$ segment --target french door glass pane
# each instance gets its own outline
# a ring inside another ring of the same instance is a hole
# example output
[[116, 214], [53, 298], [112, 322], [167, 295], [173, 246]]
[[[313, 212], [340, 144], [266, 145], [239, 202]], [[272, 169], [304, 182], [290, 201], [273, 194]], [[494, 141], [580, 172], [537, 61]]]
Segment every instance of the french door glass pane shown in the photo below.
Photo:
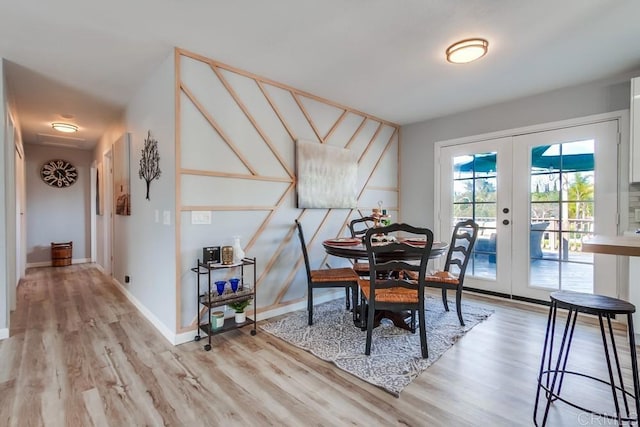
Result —
[[479, 226], [479, 233], [468, 268], [467, 274], [488, 279], [496, 279], [497, 246], [496, 241], [497, 187], [496, 152], [481, 153], [454, 157], [453, 209], [452, 228], [457, 222], [468, 219], [473, 219]]
[[594, 214], [594, 140], [580, 141], [533, 147], [531, 151], [530, 188], [530, 282], [532, 286], [548, 289], [559, 289], [593, 293], [593, 254], [581, 253], [581, 242], [584, 236], [593, 232]]

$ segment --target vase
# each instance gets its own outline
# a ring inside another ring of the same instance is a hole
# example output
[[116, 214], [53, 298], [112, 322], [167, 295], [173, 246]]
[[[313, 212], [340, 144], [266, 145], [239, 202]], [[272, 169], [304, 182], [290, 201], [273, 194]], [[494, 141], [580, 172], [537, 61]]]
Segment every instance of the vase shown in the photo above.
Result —
[[241, 263], [245, 256], [245, 253], [241, 246], [240, 241], [240, 237], [238, 236], [234, 236], [233, 251], [233, 255], [234, 263]]
[[237, 278], [233, 277], [235, 278], [230, 278], [229, 281], [231, 285], [231, 289], [233, 293], [237, 292], [240, 280], [241, 279]]
[[218, 294], [218, 295], [222, 295], [224, 292], [226, 281], [216, 281], [215, 283]]
[[236, 312], [235, 315], [235, 323], [242, 323], [246, 322], [246, 314], [243, 310], [243, 312]]

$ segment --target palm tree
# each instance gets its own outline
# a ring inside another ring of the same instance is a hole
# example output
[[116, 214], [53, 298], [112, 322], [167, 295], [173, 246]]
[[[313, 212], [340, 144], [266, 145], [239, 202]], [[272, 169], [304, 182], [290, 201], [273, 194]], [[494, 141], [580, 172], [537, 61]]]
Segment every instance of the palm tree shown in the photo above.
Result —
[[594, 186], [592, 182], [593, 175], [584, 176], [580, 173], [576, 171], [573, 182], [569, 186], [567, 190], [568, 201], [570, 202], [569, 207], [569, 217], [576, 219], [584, 219], [591, 218], [593, 214], [593, 206]]

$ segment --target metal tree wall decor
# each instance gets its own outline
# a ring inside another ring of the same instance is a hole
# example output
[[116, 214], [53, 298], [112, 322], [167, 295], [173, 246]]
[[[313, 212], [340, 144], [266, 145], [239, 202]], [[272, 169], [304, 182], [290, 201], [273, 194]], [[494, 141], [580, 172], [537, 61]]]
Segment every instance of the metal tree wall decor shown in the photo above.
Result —
[[160, 177], [161, 171], [159, 168], [159, 162], [160, 158], [158, 150], [158, 141], [152, 138], [150, 130], [149, 129], [142, 152], [142, 156], [140, 162], [139, 178], [145, 179], [147, 188], [146, 199], [150, 201], [149, 193], [151, 181]]

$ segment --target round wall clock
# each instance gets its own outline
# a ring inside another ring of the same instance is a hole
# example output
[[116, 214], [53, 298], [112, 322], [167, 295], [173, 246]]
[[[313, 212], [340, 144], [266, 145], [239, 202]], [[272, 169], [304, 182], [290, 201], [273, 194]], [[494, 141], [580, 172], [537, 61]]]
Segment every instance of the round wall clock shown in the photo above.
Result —
[[78, 173], [76, 169], [69, 161], [58, 159], [47, 161], [42, 167], [40, 173], [42, 180], [50, 186], [61, 188], [68, 187], [77, 181]]

